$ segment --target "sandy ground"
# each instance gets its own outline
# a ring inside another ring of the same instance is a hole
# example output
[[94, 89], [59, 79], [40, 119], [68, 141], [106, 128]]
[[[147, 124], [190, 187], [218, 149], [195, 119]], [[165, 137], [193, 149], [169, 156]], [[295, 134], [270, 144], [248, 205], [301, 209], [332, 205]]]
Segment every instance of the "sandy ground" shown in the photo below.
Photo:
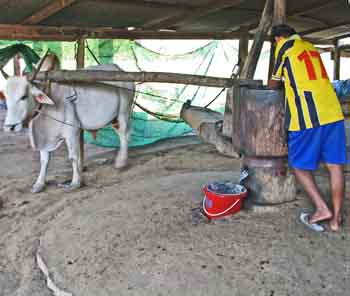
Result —
[[[349, 295], [350, 283], [350, 265], [349, 228], [344, 226], [340, 233], [327, 232], [323, 234], [312, 233], [297, 221], [297, 213], [302, 209], [311, 209], [307, 199], [299, 192], [296, 201], [262, 213], [246, 210], [226, 218], [209, 222], [201, 215], [202, 185], [217, 180], [238, 180], [239, 161], [219, 155], [213, 147], [191, 138], [163, 142], [140, 149], [133, 149], [130, 154], [130, 167], [122, 171], [113, 170], [113, 151], [87, 146], [87, 170], [84, 174], [85, 187], [69, 192], [56, 185], [70, 178], [71, 170], [62, 148], [55, 154], [49, 172], [48, 185], [45, 192], [34, 195], [29, 192], [38, 171], [38, 155], [32, 152], [25, 135], [10, 135], [0, 132], [0, 197], [4, 204], [0, 212], [0, 296], [40, 296], [59, 295], [95, 296], [114, 295], [336, 295]], [[327, 179], [320, 171], [318, 179], [324, 193], [329, 196]], [[38, 265], [38, 255], [41, 268], [48, 274], [50, 290], [47, 286], [47, 278]]]

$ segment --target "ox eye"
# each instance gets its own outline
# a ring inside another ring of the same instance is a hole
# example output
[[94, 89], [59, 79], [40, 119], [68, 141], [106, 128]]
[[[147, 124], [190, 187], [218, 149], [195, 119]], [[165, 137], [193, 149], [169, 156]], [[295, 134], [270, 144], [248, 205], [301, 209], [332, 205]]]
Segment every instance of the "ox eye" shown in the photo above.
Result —
[[23, 95], [20, 99], [22, 101], [26, 100], [27, 99], [27, 95]]

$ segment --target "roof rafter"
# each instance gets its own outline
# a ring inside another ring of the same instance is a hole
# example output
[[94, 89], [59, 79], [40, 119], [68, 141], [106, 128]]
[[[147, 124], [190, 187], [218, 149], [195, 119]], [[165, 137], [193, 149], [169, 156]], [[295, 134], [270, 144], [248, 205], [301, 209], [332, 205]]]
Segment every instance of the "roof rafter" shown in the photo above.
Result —
[[35, 25], [48, 18], [52, 15], [60, 11], [76, 2], [78, 0], [55, 0], [50, 4], [46, 6], [29, 17], [22, 22], [23, 25]]
[[[7, 40], [35, 40], [58, 41], [75, 41], [81, 38], [102, 39], [127, 39], [131, 40], [142, 39], [164, 40], [181, 39], [185, 40], [192, 39], [215, 39], [219, 40], [232, 39], [238, 39], [243, 36], [247, 37], [247, 32], [245, 29], [232, 32], [192, 32], [170, 31], [135, 30], [130, 30], [105, 27], [85, 27], [85, 28], [70, 26], [64, 26], [56, 27], [52, 26], [30, 25], [14, 25], [0, 24], [0, 39]], [[329, 41], [322, 41], [310, 38], [306, 38], [309, 40], [319, 44], [333, 44]], [[248, 34], [248, 38], [253, 38], [253, 34]]]
[[166, 16], [156, 19], [144, 24], [143, 27], [145, 29], [151, 29], [162, 28], [166, 29], [171, 27], [178, 26], [190, 21], [194, 21], [199, 18], [205, 16], [223, 9], [236, 6], [245, 1], [246, 0], [214, 0], [204, 7], [200, 7], [191, 11], [188, 10], [180, 12], [176, 12], [170, 15]]
[[14, 25], [0, 24], [0, 39], [35, 40], [50, 40], [73, 41], [82, 38], [116, 39], [186, 39], [236, 39], [245, 34], [246, 36], [246, 31], [224, 32], [188, 32], [166, 31], [138, 30], [130, 30], [105, 27], [84, 27], [64, 26], [56, 27], [52, 26], [30, 25]]
[[327, 35], [326, 39], [337, 38], [344, 36], [349, 34], [350, 26], [350, 21], [341, 23], [331, 26], [327, 26], [319, 27], [315, 29], [307, 30], [300, 33], [302, 35], [313, 37], [318, 37], [321, 35]]

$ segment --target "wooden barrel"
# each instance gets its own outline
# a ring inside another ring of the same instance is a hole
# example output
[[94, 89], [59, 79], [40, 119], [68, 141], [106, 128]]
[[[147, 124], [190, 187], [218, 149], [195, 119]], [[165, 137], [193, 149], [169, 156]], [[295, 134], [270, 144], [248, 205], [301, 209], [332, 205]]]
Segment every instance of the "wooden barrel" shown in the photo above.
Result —
[[232, 138], [233, 146], [244, 155], [258, 157], [284, 157], [288, 154], [286, 138], [287, 135], [284, 126], [285, 103], [284, 92], [279, 90], [270, 90], [262, 86], [260, 87], [237, 87], [233, 89], [232, 102], [232, 112], [233, 116], [232, 123]]

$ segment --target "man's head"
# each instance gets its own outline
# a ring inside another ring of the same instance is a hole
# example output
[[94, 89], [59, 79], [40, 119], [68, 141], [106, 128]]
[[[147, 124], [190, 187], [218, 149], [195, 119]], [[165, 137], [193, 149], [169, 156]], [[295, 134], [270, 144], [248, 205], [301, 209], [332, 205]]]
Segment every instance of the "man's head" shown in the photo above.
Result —
[[295, 29], [285, 24], [279, 24], [281, 25], [276, 25], [271, 28], [271, 37], [277, 42], [282, 39], [290, 37], [292, 35], [296, 34], [296, 33]]

